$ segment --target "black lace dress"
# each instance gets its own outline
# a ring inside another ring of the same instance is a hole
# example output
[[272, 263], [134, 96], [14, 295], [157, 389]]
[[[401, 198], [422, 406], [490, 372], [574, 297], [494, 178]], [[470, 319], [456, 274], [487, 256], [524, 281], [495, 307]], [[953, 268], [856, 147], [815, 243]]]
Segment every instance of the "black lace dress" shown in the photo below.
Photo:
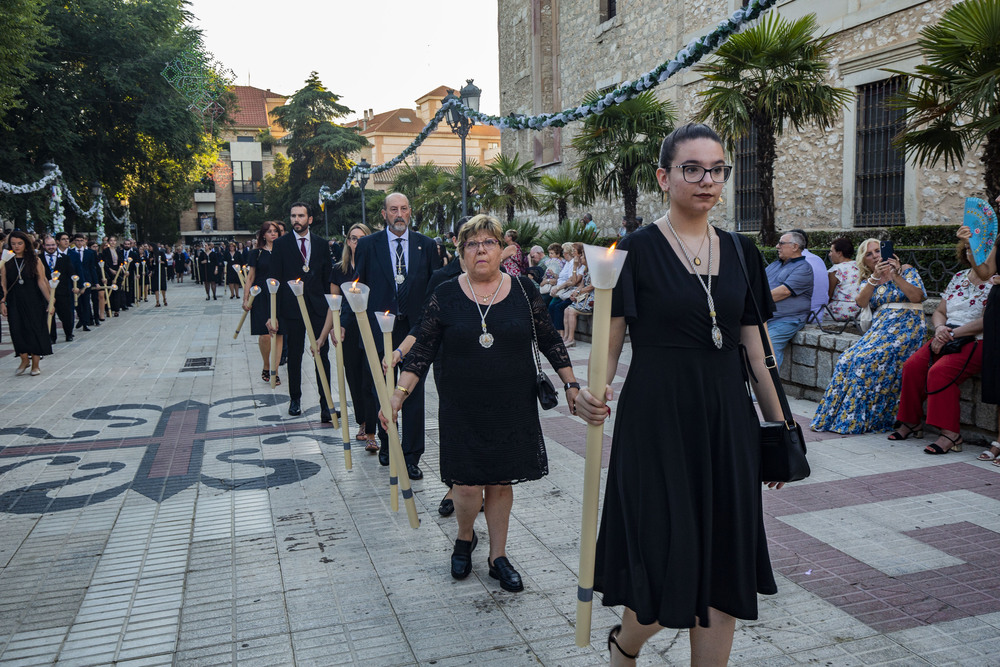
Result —
[[535, 379], [536, 372], [531, 344], [533, 315], [540, 350], [556, 370], [570, 366], [570, 360], [559, 335], [552, 327], [547, 310], [537, 290], [527, 277], [518, 278], [531, 302], [531, 310], [522, 290], [514, 283], [505, 299], [494, 303], [486, 318], [487, 329], [495, 339], [491, 348], [480, 346], [481, 322], [477, 305], [464, 294], [458, 282], [459, 277], [440, 284], [426, 305], [416, 342], [407, 356], [403, 369], [423, 376], [441, 347], [443, 358], [439, 388], [440, 464], [442, 481], [447, 484], [472, 485], [510, 484], [539, 479], [548, 473], [546, 451], [539, 421]]

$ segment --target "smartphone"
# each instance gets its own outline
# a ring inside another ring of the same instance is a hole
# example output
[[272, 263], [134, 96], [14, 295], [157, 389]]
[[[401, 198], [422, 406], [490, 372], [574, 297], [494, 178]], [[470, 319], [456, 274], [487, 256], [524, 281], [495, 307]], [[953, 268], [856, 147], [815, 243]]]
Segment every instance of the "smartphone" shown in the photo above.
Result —
[[882, 261], [886, 261], [890, 259], [894, 256], [894, 245], [893, 241], [880, 241], [880, 252]]

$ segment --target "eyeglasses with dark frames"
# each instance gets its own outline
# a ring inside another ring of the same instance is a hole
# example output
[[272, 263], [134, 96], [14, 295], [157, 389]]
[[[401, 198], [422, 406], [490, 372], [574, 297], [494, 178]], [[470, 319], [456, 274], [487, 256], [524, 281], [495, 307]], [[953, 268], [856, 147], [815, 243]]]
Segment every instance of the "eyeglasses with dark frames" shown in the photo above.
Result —
[[705, 174], [709, 173], [713, 181], [717, 183], [724, 183], [728, 181], [732, 171], [732, 166], [728, 165], [720, 165], [710, 168], [692, 164], [686, 164], [682, 165], [675, 165], [670, 168], [680, 169], [685, 181], [689, 183], [697, 183], [703, 180]]

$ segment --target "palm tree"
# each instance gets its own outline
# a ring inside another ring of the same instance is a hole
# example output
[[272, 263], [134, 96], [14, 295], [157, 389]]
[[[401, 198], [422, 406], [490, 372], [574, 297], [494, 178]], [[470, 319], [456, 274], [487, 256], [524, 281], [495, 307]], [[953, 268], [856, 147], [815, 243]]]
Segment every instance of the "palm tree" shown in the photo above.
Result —
[[544, 213], [557, 212], [558, 223], [568, 218], [568, 206], [571, 202], [575, 204], [579, 202], [579, 184], [577, 180], [567, 176], [556, 176], [544, 175], [541, 179], [542, 192], [540, 197], [541, 205], [540, 212]]
[[713, 60], [696, 68], [710, 82], [710, 86], [699, 94], [704, 97], [704, 105], [695, 118], [699, 121], [709, 120], [732, 151], [738, 140], [754, 131], [756, 139], [756, 160], [762, 215], [760, 236], [766, 244], [775, 241], [775, 220], [773, 176], [777, 137], [781, 135], [787, 120], [798, 132], [806, 123], [818, 123], [825, 127], [835, 123], [844, 106], [852, 99], [851, 91], [823, 83], [828, 75], [831, 37], [812, 37], [818, 27], [815, 15], [810, 14], [791, 23], [772, 12], [753, 28], [734, 35], [718, 49]]
[[[626, 229], [630, 232], [637, 228], [636, 209], [639, 191], [660, 192], [655, 177], [660, 146], [664, 137], [672, 130], [676, 117], [672, 103], [658, 100], [652, 91], [645, 91], [636, 97], [609, 108], [602, 114], [591, 116], [584, 120], [580, 133], [571, 142], [581, 158], [576, 164], [580, 185], [580, 195], [583, 203], [591, 203], [599, 196], [609, 200], [622, 198]], [[590, 92], [584, 98], [584, 104], [595, 104], [602, 96], [596, 92]]]
[[418, 227], [422, 225], [424, 216], [420, 204], [421, 191], [425, 183], [435, 179], [440, 169], [431, 162], [412, 166], [405, 163], [393, 182], [393, 191], [406, 195], [409, 200]]
[[946, 10], [938, 23], [922, 29], [918, 45], [926, 64], [917, 65], [914, 73], [894, 72], [913, 78], [917, 84], [914, 89], [902, 93], [895, 101], [896, 106], [905, 109], [906, 128], [896, 140], [896, 145], [921, 166], [931, 165], [943, 159], [946, 166], [959, 167], [963, 162], [966, 150], [974, 150], [982, 143], [985, 187], [990, 202], [1000, 193], [1000, 49], [1000, 2], [996, 0], [967, 0]]
[[444, 169], [437, 169], [433, 176], [423, 181], [415, 198], [414, 211], [419, 213], [420, 219], [432, 222], [438, 231], [443, 231], [446, 222], [451, 219], [460, 208], [461, 202], [460, 185], [456, 188], [451, 173]]
[[505, 210], [508, 223], [513, 221], [515, 208], [537, 208], [539, 202], [532, 189], [540, 182], [540, 176], [532, 161], [519, 162], [519, 153], [511, 157], [501, 154], [487, 168], [489, 172], [485, 190], [481, 195], [481, 202], [484, 208], [491, 210]]

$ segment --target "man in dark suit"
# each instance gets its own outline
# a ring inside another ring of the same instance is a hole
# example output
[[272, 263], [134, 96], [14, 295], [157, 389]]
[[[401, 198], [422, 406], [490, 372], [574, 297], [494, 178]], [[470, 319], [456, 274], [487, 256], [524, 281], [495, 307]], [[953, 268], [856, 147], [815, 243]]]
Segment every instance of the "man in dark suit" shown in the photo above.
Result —
[[[77, 326], [85, 331], [90, 331], [89, 326], [94, 322], [92, 292], [96, 292], [100, 281], [96, 253], [86, 247], [86, 238], [81, 234], [76, 234], [73, 238], [73, 247], [68, 249], [67, 253], [73, 262], [76, 274], [80, 276], [78, 287], [80, 291], [78, 301], [77, 314], [80, 320]], [[92, 289], [84, 291], [84, 283], [90, 283]]]
[[[122, 261], [127, 262], [126, 268], [122, 271], [122, 279], [120, 285], [120, 290], [122, 293], [122, 309], [125, 310], [134, 305], [137, 297], [135, 290], [135, 277], [138, 273], [139, 261], [139, 252], [134, 248], [132, 239], [125, 238], [122, 242]], [[133, 261], [127, 263], [129, 257]]]
[[[56, 315], [64, 330], [66, 342], [73, 341], [73, 300], [71, 276], [74, 272], [74, 267], [69, 257], [59, 253], [57, 243], [54, 237], [46, 236], [43, 242], [43, 252], [41, 256], [45, 270], [47, 279], [52, 280], [54, 272], [59, 271], [59, 284], [56, 288], [55, 293], [56, 297], [55, 306]], [[50, 334], [53, 344], [57, 338], [56, 320], [53, 318]]]
[[[360, 281], [370, 287], [368, 311], [373, 331], [379, 331], [373, 313], [389, 311], [397, 314], [391, 340], [396, 348], [409, 333], [417, 327], [428, 283], [433, 272], [442, 265], [434, 240], [409, 229], [411, 211], [407, 196], [392, 192], [384, 201], [382, 212], [386, 225], [386, 230], [366, 236], [359, 240], [356, 251], [356, 265]], [[413, 479], [421, 479], [423, 475], [418, 464], [424, 449], [424, 390], [422, 380], [411, 392], [402, 409], [402, 447], [409, 477]], [[381, 465], [388, 465], [388, 436], [380, 426], [379, 432], [381, 443], [379, 458]], [[382, 338], [376, 335], [375, 339], [381, 357]]]
[[[288, 414], [294, 416], [301, 414], [301, 367], [305, 346], [306, 327], [298, 303], [287, 282], [298, 279], [303, 283], [305, 304], [314, 333], [322, 331], [329, 309], [325, 296], [330, 292], [332, 262], [327, 241], [310, 231], [312, 219], [309, 204], [295, 201], [290, 208], [290, 216], [293, 233], [279, 237], [273, 244], [268, 278], [278, 280], [279, 288], [277, 297], [279, 328], [284, 333], [284, 345], [288, 352], [287, 373], [290, 401]], [[329, 347], [328, 340], [322, 341], [318, 352], [327, 378], [330, 377]], [[324, 394], [320, 389], [321, 423], [332, 423], [332, 418]], [[323, 386], [317, 371], [317, 387]]]

